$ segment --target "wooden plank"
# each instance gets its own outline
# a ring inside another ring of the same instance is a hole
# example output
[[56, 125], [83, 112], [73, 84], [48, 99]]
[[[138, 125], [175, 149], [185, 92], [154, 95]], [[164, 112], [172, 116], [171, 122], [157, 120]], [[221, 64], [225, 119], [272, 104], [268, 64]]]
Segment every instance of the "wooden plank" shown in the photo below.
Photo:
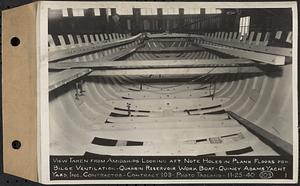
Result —
[[[178, 86], [175, 86], [179, 84], [177, 83], [171, 83], [170, 81], [169, 85], [173, 85], [172, 88], [168, 88], [160, 89], [160, 92], [164, 93], [168, 93], [172, 94], [173, 93], [177, 93], [186, 91], [201, 90], [202, 90], [210, 88], [206, 85], [203, 85], [196, 83], [193, 84], [192, 82]], [[133, 83], [129, 85], [124, 86], [126, 85], [119, 86], [121, 85], [116, 85], [116, 87], [114, 87], [115, 90], [119, 92], [124, 92], [128, 93], [129, 91], [133, 93], [132, 89], [136, 90], [140, 91], [140, 83], [136, 84]], [[154, 83], [151, 83], [151, 85], [156, 86], [154, 89], [154, 87], [144, 86], [143, 85], [142, 90], [141, 92], [145, 92], [150, 91], [150, 92], [157, 91], [158, 89], [156, 85], [158, 85]], [[218, 90], [218, 88], [215, 89]], [[134, 91], [136, 92], [138, 91]]]
[[151, 101], [147, 100], [135, 100], [129, 99], [123, 100], [125, 99], [115, 100], [106, 100], [106, 103], [118, 108], [127, 109], [128, 107], [131, 109], [137, 110], [152, 111], [167, 111], [165, 110], [174, 111], [181, 111], [193, 109], [197, 109], [214, 106], [217, 105], [221, 105], [229, 101], [229, 98], [216, 98], [213, 100], [210, 98], [186, 98], [184, 99], [151, 99]]
[[263, 71], [258, 68], [259, 67], [222, 67], [200, 68], [172, 68], [150, 69], [125, 69], [103, 70], [94, 70], [91, 74], [90, 72], [89, 76], [125, 76], [123, 75], [130, 76], [151, 75], [198, 75], [219, 74], [226, 74], [247, 73], [263, 73]]
[[[139, 39], [143, 36], [143, 34], [139, 34], [137, 35], [126, 39], [115, 41], [108, 43], [101, 43], [93, 44], [89, 43], [88, 45], [83, 46], [79, 46], [75, 48], [69, 48], [56, 51], [49, 51], [49, 62], [57, 61], [68, 58], [72, 57], [89, 53], [103, 50], [119, 46], [131, 43]], [[87, 39], [87, 36], [85, 35], [86, 36], [85, 39]]]
[[70, 69], [51, 74], [49, 78], [49, 86], [48, 86], [49, 91], [51, 91], [72, 81], [85, 75], [86, 75], [92, 71], [91, 69]]
[[280, 56], [269, 54], [258, 52], [249, 51], [245, 50], [238, 49], [236, 48], [232, 48], [220, 46], [204, 44], [201, 44], [201, 46], [206, 48], [230, 55], [239, 57], [253, 60], [270, 64], [275, 65], [284, 65], [285, 63], [285, 58], [284, 56]]
[[125, 124], [133, 122], [135, 123], [139, 123], [158, 122], [158, 123], [165, 122], [175, 122], [194, 121], [219, 121], [223, 120], [228, 119], [228, 114], [224, 114], [208, 115], [185, 115], [187, 116], [177, 115], [176, 114], [171, 116], [157, 117], [112, 117], [107, 118], [108, 121], [118, 124]]
[[193, 121], [187, 120], [169, 120], [169, 121], [164, 119], [155, 121], [139, 122], [128, 122], [110, 123], [106, 125], [102, 125], [102, 127], [98, 130], [104, 131], [108, 131], [129, 130], [134, 130], [145, 129], [149, 130], [156, 129], [187, 129], [203, 129], [212, 128], [225, 127], [223, 128], [230, 127], [239, 127], [240, 125], [237, 121], [233, 119], [221, 120], [210, 120], [212, 121], [204, 120], [198, 120], [197, 121], [195, 117]]
[[139, 91], [121, 92], [116, 93], [121, 97], [125, 97], [133, 99], [157, 99], [162, 98], [160, 99], [175, 98], [199, 98], [204, 96], [208, 96], [210, 95], [210, 91], [205, 89], [203, 90], [191, 90], [183, 91], [176, 93], [163, 93], [159, 92], [143, 91]]
[[255, 135], [257, 136], [272, 147], [276, 150], [278, 150], [280, 154], [284, 155], [288, 155], [292, 156], [293, 154], [293, 145], [285, 141], [271, 133], [262, 128], [255, 124], [243, 118], [235, 113], [231, 111], [227, 111], [230, 116], [238, 121], [251, 132]]
[[114, 61], [113, 63], [109, 61], [104, 61], [103, 59], [95, 61], [81, 62], [69, 62], [49, 63], [49, 69], [57, 69], [80, 68], [114, 68], [118, 69], [127, 68], [158, 68], [181, 67], [216, 67], [221, 66], [219, 67], [241, 66], [245, 66], [255, 64], [253, 61], [245, 59], [237, 58], [230, 59], [212, 59], [204, 60], [206, 59], [184, 60], [160, 60], [126, 61]]

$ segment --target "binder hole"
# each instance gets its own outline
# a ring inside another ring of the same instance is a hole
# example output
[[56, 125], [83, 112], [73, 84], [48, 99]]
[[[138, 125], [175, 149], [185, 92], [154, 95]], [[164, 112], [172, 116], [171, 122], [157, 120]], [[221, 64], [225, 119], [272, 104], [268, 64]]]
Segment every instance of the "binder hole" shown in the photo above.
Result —
[[11, 45], [15, 47], [19, 45], [20, 43], [20, 39], [18, 37], [15, 37], [11, 38], [11, 42], [10, 40]]
[[21, 142], [17, 140], [14, 140], [12, 143], [12, 148], [18, 150], [16, 149], [20, 149], [21, 145]]

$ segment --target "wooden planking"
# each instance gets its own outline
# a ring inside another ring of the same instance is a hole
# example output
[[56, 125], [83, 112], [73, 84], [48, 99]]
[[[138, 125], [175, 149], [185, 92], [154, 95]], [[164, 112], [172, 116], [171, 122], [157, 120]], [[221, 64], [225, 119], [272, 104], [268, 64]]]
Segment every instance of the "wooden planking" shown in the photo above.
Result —
[[271, 147], [276, 149], [280, 151], [282, 151], [278, 153], [283, 153], [287, 155], [293, 155], [293, 145], [283, 140], [279, 137], [271, 133], [255, 124], [243, 118], [235, 113], [231, 111], [227, 111], [230, 116], [238, 121], [245, 127], [255, 135], [262, 139], [263, 139], [263, 141], [268, 143]]
[[228, 143], [226, 145], [222, 144], [215, 144], [213, 145], [209, 143], [183, 144], [185, 143], [174, 145], [175, 141], [171, 142], [168, 141], [163, 143], [159, 142], [160, 145], [155, 144], [151, 144], [143, 146], [115, 146], [111, 147], [103, 146], [99, 147], [98, 145], [91, 145], [87, 147], [87, 152], [98, 154], [106, 155], [133, 156], [154, 156], [152, 155], [161, 156], [168, 156], [172, 155], [187, 156], [194, 156], [212, 154], [220, 152], [232, 151], [230, 150], [235, 149], [242, 149], [249, 146], [250, 141], [243, 139], [236, 142]]
[[[94, 135], [101, 138], [114, 139], [120, 140], [141, 141], [166, 142], [168, 141], [174, 144], [177, 141], [200, 139], [213, 137], [220, 136], [247, 131], [247, 129], [240, 125], [234, 123], [234, 125], [227, 127], [222, 127], [218, 126], [205, 128], [190, 128], [186, 127], [178, 128], [162, 128], [164, 129], [156, 128], [148, 129], [146, 130], [142, 128], [136, 129], [128, 128], [116, 130], [100, 130], [91, 133]], [[221, 121], [219, 124], [221, 125]], [[159, 126], [163, 126], [162, 124]]]
[[270, 54], [256, 52], [244, 50], [233, 48], [226, 47], [222, 46], [211, 45], [207, 44], [201, 44], [202, 47], [213, 50], [223, 53], [238, 57], [245, 58], [253, 60], [270, 64], [275, 65], [284, 65], [285, 63], [285, 57], [283, 56], [278, 56]]
[[91, 69], [70, 69], [51, 74], [49, 78], [49, 86], [48, 86], [49, 91], [51, 91], [72, 81], [85, 75], [86, 75], [92, 71]]
[[83, 62], [65, 62], [49, 63], [49, 69], [57, 69], [80, 68], [114, 68], [118, 69], [127, 68], [158, 68], [181, 67], [214, 67], [219, 66], [223, 67], [230, 66], [239, 66], [255, 64], [252, 60], [234, 58], [230, 59], [212, 59], [204, 60], [206, 59], [184, 60], [153, 60], [131, 61], [119, 61], [111, 62], [102, 60]]
[[150, 69], [128, 69], [106, 70], [95, 70], [88, 75], [91, 76], [125, 76], [123, 75], [130, 76], [151, 75], [195, 75], [222, 74], [226, 74], [247, 73], [263, 73], [263, 71], [257, 67], [253, 66], [254, 67], [222, 67], [200, 68], [172, 68]]
[[131, 43], [138, 40], [139, 39], [143, 36], [143, 34], [139, 34], [130, 38], [114, 41], [107, 43], [101, 43], [89, 44], [85, 46], [79, 46], [75, 48], [68, 48], [56, 51], [49, 51], [49, 62], [56, 61], [76, 56], [85, 54], [102, 50], [115, 47], [126, 44]]

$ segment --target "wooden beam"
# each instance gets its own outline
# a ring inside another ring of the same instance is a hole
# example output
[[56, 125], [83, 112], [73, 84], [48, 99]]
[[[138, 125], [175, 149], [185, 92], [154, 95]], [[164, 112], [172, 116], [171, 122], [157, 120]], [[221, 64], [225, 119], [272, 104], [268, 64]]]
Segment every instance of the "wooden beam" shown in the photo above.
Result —
[[228, 119], [228, 114], [223, 114], [199, 115], [186, 115], [184, 116], [182, 115], [175, 114], [171, 116], [157, 117], [108, 117], [107, 120], [114, 123], [115, 124], [125, 125], [132, 123], [145, 123], [154, 122], [158, 123], [167, 122], [191, 122], [196, 121], [200, 123], [200, 124], [202, 123], [198, 121], [219, 121]]
[[170, 52], [193, 52], [202, 51], [205, 49], [201, 47], [168, 47], [166, 48], [146, 48], [140, 49], [135, 52], [137, 52], [141, 53], [142, 52], [157, 53]]
[[198, 44], [201, 46], [208, 49], [220, 52], [226, 54], [238, 57], [249, 59], [253, 60], [270, 64], [275, 65], [284, 65], [285, 63], [285, 56], [280, 56], [269, 54], [257, 52], [250, 51], [239, 49], [221, 46], [214, 45], [208, 44]]
[[158, 68], [181, 67], [226, 67], [243, 66], [256, 65], [253, 61], [245, 59], [237, 58], [231, 59], [211, 59], [207, 60], [203, 59], [187, 60], [156, 60], [134, 61], [113, 61], [115, 62], [107, 61], [103, 61], [101, 60], [85, 62], [67, 62], [49, 63], [49, 69], [58, 69], [81, 68], [112, 68], [116, 69], [129, 68]]
[[181, 111], [193, 109], [197, 109], [214, 106], [215, 105], [221, 105], [229, 101], [231, 99], [229, 98], [216, 98], [213, 100], [210, 98], [190, 98], [176, 99], [172, 99], [168, 98], [170, 99], [152, 99], [151, 101], [147, 100], [122, 99], [116, 100], [106, 100], [106, 103], [111, 105], [114, 107], [127, 109], [129, 104], [131, 109], [149, 111], [160, 111], [164, 110]]
[[[250, 36], [249, 43], [241, 42], [228, 41], [222, 40], [218, 40], [214, 39], [204, 38], [205, 41], [218, 44], [232, 47], [236, 48], [243, 49], [255, 52], [260, 52], [269, 54], [285, 56], [292, 57], [292, 49], [290, 48], [277, 47], [258, 45], [251, 45], [252, 40], [253, 38], [253, 34], [251, 35], [250, 33]], [[257, 38], [259, 38], [258, 36]]]
[[144, 34], [139, 34], [135, 36], [133, 36], [133, 37], [120, 40], [114, 41], [108, 43], [104, 43], [92, 44], [91, 43], [87, 45], [78, 46], [73, 48], [68, 48], [55, 51], [50, 51], [49, 54], [49, 62], [57, 61], [68, 58], [90, 53], [107, 49], [123, 45], [136, 41], [142, 37], [143, 35]]
[[147, 38], [152, 38], [150, 39], [157, 38], [192, 38], [190, 39], [195, 38], [203, 38], [203, 36], [195, 34], [190, 34], [174, 33], [161, 33], [157, 34], [147, 34]]
[[169, 68], [147, 69], [123, 69], [101, 70], [95, 70], [91, 73], [88, 75], [93, 76], [131, 76], [152, 75], [198, 75], [219, 74], [226, 74], [247, 73], [262, 73], [264, 72], [257, 67], [253, 66], [251, 67], [215, 67], [193, 68]]
[[293, 145], [285, 141], [271, 133], [255, 124], [243, 118], [235, 113], [231, 111], [228, 111], [228, 114], [233, 118], [237, 120], [241, 124], [247, 128], [248, 130], [261, 139], [265, 142], [269, 144], [275, 150], [279, 151], [280, 155], [281, 154], [293, 155]]
[[147, 41], [152, 42], [179, 42], [190, 41], [189, 38], [148, 38]]
[[204, 89], [202, 90], [192, 90], [182, 91], [175, 93], [168, 93], [162, 94], [150, 91], [145, 90], [143, 91], [134, 91], [122, 92], [118, 92], [118, 95], [121, 97], [126, 97], [132, 99], [157, 99], [162, 98], [160, 99], [177, 98], [199, 98], [205, 96], [210, 96], [208, 95], [212, 94], [213, 90]]
[[70, 82], [76, 79], [86, 75], [90, 73], [93, 70], [89, 69], [70, 69], [51, 74], [49, 78], [49, 83], [48, 90], [49, 92]]

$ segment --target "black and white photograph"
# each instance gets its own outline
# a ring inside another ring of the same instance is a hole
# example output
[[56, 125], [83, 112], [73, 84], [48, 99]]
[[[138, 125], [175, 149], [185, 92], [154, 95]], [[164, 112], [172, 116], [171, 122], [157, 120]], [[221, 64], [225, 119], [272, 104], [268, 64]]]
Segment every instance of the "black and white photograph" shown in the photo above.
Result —
[[[47, 4], [47, 33], [43, 36], [48, 44], [47, 50], [48, 62], [48, 129], [48, 157], [50, 180], [94, 180], [96, 184], [104, 180], [150, 180], [149, 183], [154, 183], [156, 179], [166, 180], [174, 184], [177, 179], [192, 183], [213, 183], [215, 179], [223, 180], [232, 179], [236, 181], [244, 179], [248, 182], [285, 182], [295, 180], [295, 164], [298, 156], [297, 114], [296, 76], [297, 72], [296, 60], [297, 20], [294, 3], [267, 2], [263, 3], [171, 2], [52, 2]], [[64, 167], [73, 163], [78, 164], [71, 170]], [[104, 168], [99, 166], [112, 166]]]

